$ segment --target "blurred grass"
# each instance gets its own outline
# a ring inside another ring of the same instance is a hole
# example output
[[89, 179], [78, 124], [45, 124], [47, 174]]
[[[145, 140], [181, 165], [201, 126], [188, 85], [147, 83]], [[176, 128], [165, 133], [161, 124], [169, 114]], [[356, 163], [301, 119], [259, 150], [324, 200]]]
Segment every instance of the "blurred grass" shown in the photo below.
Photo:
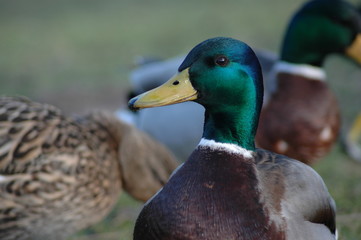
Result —
[[[0, 0], [0, 78], [1, 94], [25, 95], [33, 99], [55, 104], [68, 113], [78, 112], [97, 107], [113, 110], [124, 104], [124, 93], [129, 86], [127, 77], [133, 63], [134, 57], [139, 55], [169, 57], [188, 52], [194, 45], [207, 38], [217, 36], [229, 36], [245, 41], [253, 47], [262, 48], [277, 52], [281, 41], [283, 32], [289, 18], [303, 1], [299, 0], [289, 1], [275, 0], [268, 4], [260, 0], [228, 1], [204, 0], [196, 1], [156, 0], [152, 1], [138, 0], [106, 0], [102, 1], [90, 0], [85, 1], [75, 0], [52, 1], [38, 0], [29, 1], [23, 0], [10, 1]], [[324, 179], [338, 206], [338, 228], [340, 232], [340, 239], [355, 240], [361, 238], [361, 166], [353, 162], [344, 155], [337, 145], [334, 150], [326, 158], [314, 167]], [[325, 63], [331, 86], [339, 97], [345, 125], [349, 124], [360, 109], [361, 72], [358, 67], [338, 57], [332, 57]], [[124, 193], [113, 212], [102, 222], [75, 235], [71, 240], [94, 239], [131, 239], [133, 225], [142, 203], [138, 203]]]
[[[291, 4], [285, 4], [281, 1], [275, 1], [274, 5], [278, 5], [281, 9], [269, 22], [270, 9], [265, 8], [262, 1], [246, 1], [242, 6], [236, 1], [221, 2], [203, 0], [195, 3], [191, 1], [174, 1], [158, 0], [153, 2], [124, 0], [120, 1], [111, 0], [101, 1], [41, 1], [37, 0], [30, 2], [24, 1], [2, 1], [0, 9], [0, 25], [1, 35], [0, 48], [1, 52], [0, 61], [0, 78], [3, 92], [10, 93], [33, 95], [39, 94], [44, 91], [66, 90], [74, 84], [91, 88], [96, 88], [100, 85], [127, 86], [127, 75], [134, 56], [139, 55], [154, 55], [164, 57], [169, 57], [189, 50], [197, 43], [207, 38], [220, 35], [236, 37], [259, 47], [264, 46], [274, 51], [277, 47], [287, 18], [300, 1], [295, 1]], [[250, 22], [255, 30], [249, 29]]]

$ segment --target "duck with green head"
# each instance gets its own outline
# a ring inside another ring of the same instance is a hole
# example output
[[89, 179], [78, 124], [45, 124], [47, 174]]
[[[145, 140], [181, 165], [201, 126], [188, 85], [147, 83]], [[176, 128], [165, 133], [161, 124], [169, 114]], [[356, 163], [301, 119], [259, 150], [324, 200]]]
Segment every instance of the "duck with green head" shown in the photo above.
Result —
[[349, 58], [361, 65], [361, 18], [355, 7], [344, 1], [336, 0], [315, 0], [307, 3], [297, 12], [290, 22], [283, 41], [279, 62], [275, 64], [273, 71], [274, 86], [264, 104], [256, 139], [258, 146], [302, 161], [308, 164], [312, 164], [329, 152], [338, 135], [340, 124], [340, 113], [336, 98], [326, 82], [326, 75], [322, 67], [327, 57], [333, 54], [340, 54]]
[[173, 174], [166, 185], [146, 203], [137, 220], [134, 232], [134, 240], [152, 240], [235, 239], [239, 240], [284, 239], [335, 239], [335, 206], [320, 176], [308, 166], [296, 160], [264, 150], [255, 148], [254, 140], [262, 104], [263, 92], [262, 74], [258, 60], [251, 48], [241, 41], [229, 38], [213, 38], [200, 43], [189, 53], [179, 68], [179, 73], [163, 85], [130, 100], [129, 105], [132, 110], [166, 105], [188, 101], [195, 101], [205, 107], [205, 118], [203, 136], [199, 144], [187, 161], [180, 166]]

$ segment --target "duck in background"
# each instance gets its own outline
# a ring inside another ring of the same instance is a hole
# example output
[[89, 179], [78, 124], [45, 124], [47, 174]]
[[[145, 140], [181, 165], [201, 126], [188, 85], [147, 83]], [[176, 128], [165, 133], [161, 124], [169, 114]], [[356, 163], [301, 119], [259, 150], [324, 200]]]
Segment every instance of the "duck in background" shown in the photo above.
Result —
[[222, 239], [254, 240], [269, 239], [284, 240], [288, 239], [327, 240], [336, 239], [335, 216], [335, 204], [321, 178], [311, 167], [288, 157], [257, 148], [254, 141], [263, 99], [263, 83], [260, 65], [256, 56], [249, 46], [242, 42], [231, 38], [214, 38], [202, 42], [192, 49], [178, 69], [178, 74], [160, 87], [142, 94], [128, 101], [131, 109], [138, 109], [156, 107], [188, 101], [195, 101], [205, 107], [205, 120], [202, 139], [189, 158], [174, 172], [166, 185], [145, 204], [136, 222], [133, 240], [183, 239], [181, 240]]
[[[309, 164], [313, 163], [329, 152], [337, 138], [340, 124], [338, 104], [326, 81], [326, 75], [322, 67], [322, 63], [327, 56], [333, 54], [341, 54], [361, 64], [361, 37], [360, 32], [361, 20], [356, 8], [344, 1], [336, 0], [315, 0], [307, 3], [299, 9], [291, 20], [285, 35], [279, 60], [273, 55], [268, 54], [261, 58], [261, 65], [263, 58], [271, 70], [264, 69], [265, 88], [264, 107], [261, 115], [256, 142], [258, 146], [295, 158]], [[174, 152], [184, 160], [185, 153], [190, 153], [192, 148], [199, 141], [201, 134], [202, 118], [204, 110], [192, 103], [186, 105], [179, 105], [163, 107], [158, 109], [147, 109], [133, 118], [135, 125], [168, 146]], [[147, 82], [146, 78], [140, 78], [142, 71], [132, 73], [132, 77], [135, 86], [139, 86], [141, 82]], [[143, 72], [152, 68], [156, 63], [145, 67]], [[180, 118], [185, 115], [191, 115], [192, 119]], [[175, 60], [171, 60], [165, 64], [173, 65]], [[258, 56], [262, 56], [261, 50]], [[199, 125], [194, 125], [195, 121]], [[183, 145], [180, 140], [184, 140]]]
[[338, 0], [315, 0], [307, 3], [297, 12], [291, 20], [286, 32], [283, 42], [280, 57], [280, 61], [276, 63], [273, 71], [276, 88], [271, 90], [270, 97], [264, 106], [261, 114], [259, 127], [256, 139], [258, 146], [298, 159], [310, 165], [329, 152], [337, 138], [340, 125], [340, 115], [335, 96], [330, 89], [326, 81], [326, 75], [322, 67], [325, 60], [330, 54], [343, 54], [361, 65], [361, 18], [355, 7], [344, 1]]
[[111, 210], [123, 189], [136, 199], [146, 201], [166, 183], [170, 174], [176, 167], [177, 163], [173, 156], [161, 145], [136, 128], [121, 121], [111, 113], [95, 111], [87, 115], [70, 118], [63, 115], [60, 110], [53, 106], [34, 102], [24, 98], [14, 97], [0, 97], [0, 239], [8, 240], [49, 239], [64, 239], [70, 235], [103, 219]]

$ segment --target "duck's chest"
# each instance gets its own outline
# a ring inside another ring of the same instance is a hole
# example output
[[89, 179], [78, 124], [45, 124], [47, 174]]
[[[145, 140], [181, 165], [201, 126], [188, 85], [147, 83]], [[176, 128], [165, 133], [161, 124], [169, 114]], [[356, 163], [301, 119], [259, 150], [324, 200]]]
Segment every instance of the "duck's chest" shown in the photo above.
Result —
[[326, 154], [332, 146], [338, 135], [340, 124], [340, 114], [336, 98], [325, 82], [322, 81], [312, 80], [300, 76], [283, 73], [278, 75], [278, 91], [274, 93], [268, 102], [264, 107], [260, 116], [256, 139], [258, 146], [299, 160], [308, 164], [313, 162]]
[[199, 149], [193, 153], [191, 157], [183, 166], [170, 180], [159, 194], [153, 198], [151, 202], [145, 206], [138, 219], [135, 230], [135, 239], [236, 239], [282, 239], [283, 236], [270, 221], [266, 210], [260, 200], [260, 195], [257, 188], [257, 177], [251, 161], [245, 162], [237, 156], [222, 152], [210, 152]]

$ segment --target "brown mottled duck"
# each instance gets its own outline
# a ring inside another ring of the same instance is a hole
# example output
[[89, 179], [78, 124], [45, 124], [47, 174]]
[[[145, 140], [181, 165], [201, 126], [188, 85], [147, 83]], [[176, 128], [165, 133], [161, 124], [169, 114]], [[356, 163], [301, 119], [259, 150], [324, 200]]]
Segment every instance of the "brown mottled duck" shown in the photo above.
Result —
[[1, 97], [0, 102], [0, 239], [63, 239], [75, 232], [99, 221], [107, 215], [114, 205], [122, 189], [138, 200], [145, 201], [161, 188], [177, 164], [173, 157], [163, 146], [133, 127], [120, 121], [110, 113], [96, 111], [84, 116], [73, 118], [66, 117], [56, 107], [31, 101], [25, 98]]

